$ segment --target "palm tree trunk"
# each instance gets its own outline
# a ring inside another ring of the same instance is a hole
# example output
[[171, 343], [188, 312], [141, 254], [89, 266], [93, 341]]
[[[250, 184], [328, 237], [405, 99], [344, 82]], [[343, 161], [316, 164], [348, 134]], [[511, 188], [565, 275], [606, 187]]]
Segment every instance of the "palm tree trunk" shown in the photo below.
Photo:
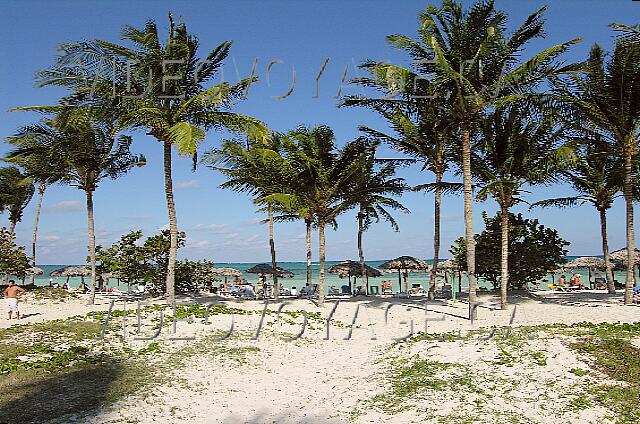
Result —
[[462, 151], [463, 173], [464, 211], [466, 246], [467, 272], [469, 283], [469, 319], [476, 318], [476, 310], [475, 305], [477, 301], [476, 292], [475, 259], [475, 242], [473, 228], [473, 199], [471, 175], [471, 159], [470, 130], [467, 128], [463, 128], [462, 135]]
[[[38, 190], [39, 195], [38, 200], [36, 205], [32, 238], [32, 266], [36, 268], [36, 252], [37, 234], [42, 202], [44, 193], [46, 189], [46, 185], [43, 183], [39, 185]], [[30, 285], [34, 284], [35, 275], [32, 273], [29, 278], [29, 283]]]
[[318, 222], [319, 242], [319, 279], [317, 295], [318, 295], [318, 304], [321, 308], [324, 304], [324, 287], [325, 265], [325, 226], [324, 222], [320, 221]]
[[14, 236], [15, 232], [16, 221], [12, 221], [14, 220], [10, 221], [9, 232], [10, 236]]
[[509, 271], [508, 267], [509, 251], [508, 252], [509, 244], [509, 208], [505, 205], [501, 205], [501, 281], [501, 290], [500, 297], [501, 309], [507, 309], [507, 299], [508, 281]]
[[96, 276], [96, 246], [94, 222], [94, 210], [92, 194], [92, 190], [89, 189], [85, 191], [86, 195], [87, 215], [88, 220], [89, 252], [91, 267], [91, 279], [90, 294], [88, 303], [93, 305], [95, 300]]
[[615, 286], [613, 272], [612, 267], [610, 261], [608, 239], [607, 228], [607, 224], [606, 209], [599, 209], [600, 215], [601, 233], [603, 253], [605, 264], [605, 273], [607, 281], [607, 289], [610, 294], [615, 294]]
[[363, 236], [363, 231], [364, 215], [363, 206], [361, 203], [360, 208], [358, 215], [358, 250], [360, 263], [361, 273], [363, 279], [363, 283], [365, 288], [365, 292], [368, 296], [369, 291], [368, 280], [368, 276], [366, 272], [365, 261], [362, 242]]
[[[272, 267], [273, 285], [274, 299], [277, 301], [279, 298], [279, 291], [277, 271], [276, 254], [274, 239], [274, 224], [273, 217], [272, 204], [269, 202], [268, 209], [269, 233], [269, 241], [271, 257]], [[267, 293], [264, 294], [267, 295]]]
[[312, 287], [312, 275], [311, 262], [312, 258], [311, 243], [311, 227], [312, 223], [311, 219], [305, 219], [306, 229], [306, 267], [307, 283]]
[[172, 179], [172, 171], [171, 142], [164, 140], [164, 165], [165, 189], [168, 212], [169, 219], [170, 241], [170, 247], [168, 261], [166, 280], [166, 290], [165, 295], [168, 303], [173, 304], [175, 297], [175, 266], [177, 258], [178, 231], [177, 226], [177, 219], [173, 194]]
[[627, 269], [624, 299], [624, 304], [629, 305], [633, 303], [633, 287], [635, 283], [635, 244], [634, 229], [633, 196], [632, 173], [633, 169], [632, 164], [632, 155], [628, 153], [625, 161], [624, 194], [626, 205], [626, 223], [627, 229], [626, 233], [627, 239]]
[[434, 212], [434, 252], [432, 269], [430, 274], [430, 278], [428, 298], [432, 300], [435, 298], [436, 282], [436, 278], [438, 267], [440, 243], [441, 197], [442, 189], [441, 184], [443, 175], [440, 171], [436, 173], [435, 189]]

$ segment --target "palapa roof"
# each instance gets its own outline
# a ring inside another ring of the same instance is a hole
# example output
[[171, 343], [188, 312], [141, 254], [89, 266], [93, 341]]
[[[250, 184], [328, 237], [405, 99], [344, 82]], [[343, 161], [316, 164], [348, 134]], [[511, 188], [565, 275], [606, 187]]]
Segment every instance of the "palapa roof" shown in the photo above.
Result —
[[381, 268], [391, 270], [420, 271], [424, 271], [430, 268], [429, 264], [425, 261], [420, 259], [409, 256], [402, 256], [395, 259], [386, 262], [379, 267]]
[[37, 267], [30, 267], [32, 268], [28, 268], [25, 272], [25, 275], [43, 275], [44, 271], [41, 268]]
[[[272, 275], [272, 265], [264, 263], [263, 264], [259, 264], [245, 271], [249, 273], [259, 274]], [[292, 278], [294, 275], [294, 273], [279, 267], [276, 267], [277, 276], [284, 278]]]
[[[610, 258], [611, 260], [616, 262], [620, 262], [626, 265], [627, 261], [627, 250], [628, 249], [624, 248], [618, 250], [611, 253], [610, 254]], [[635, 264], [640, 263], [640, 249], [636, 248], [635, 249], [635, 254], [634, 256], [635, 260]]]
[[50, 273], [50, 276], [55, 277], [70, 277], [87, 276], [91, 276], [91, 269], [86, 266], [69, 266], [54, 271]]
[[565, 268], [590, 268], [605, 269], [605, 263], [603, 259], [596, 257], [580, 257], [573, 260], [564, 265]]
[[565, 264], [549, 271], [547, 272], [550, 274], [556, 275], [557, 274], [564, 274], [570, 271], [570, 270]]
[[[328, 270], [329, 273], [337, 273], [341, 277], [353, 276], [358, 277], [362, 277], [362, 271], [360, 263], [355, 261], [348, 260], [332, 266]], [[381, 271], [366, 264], [365, 265], [367, 276], [372, 277], [378, 277], [384, 275]]]
[[459, 268], [458, 264], [452, 259], [449, 259], [442, 262], [438, 263], [437, 268], [443, 270], [458, 270]]
[[213, 274], [213, 275], [217, 276], [238, 277], [242, 276], [242, 272], [233, 268], [223, 267], [219, 268], [212, 268], [211, 270]]

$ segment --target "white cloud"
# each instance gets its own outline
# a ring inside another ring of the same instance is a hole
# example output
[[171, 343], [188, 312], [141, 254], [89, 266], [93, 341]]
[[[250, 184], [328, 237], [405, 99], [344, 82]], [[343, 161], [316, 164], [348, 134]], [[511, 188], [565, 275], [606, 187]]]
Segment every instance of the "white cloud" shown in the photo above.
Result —
[[79, 211], [84, 209], [82, 202], [75, 200], [67, 200], [63, 201], [49, 205], [44, 208], [49, 211], [62, 212], [75, 211]]
[[185, 246], [186, 248], [197, 249], [202, 249], [207, 247], [211, 244], [209, 240], [199, 240], [187, 239]]
[[44, 241], [54, 242], [60, 240], [60, 238], [59, 236], [51, 235], [45, 235], [47, 236], [43, 236], [42, 239]]
[[160, 231], [169, 230], [169, 223], [166, 224], [158, 228], [157, 231]]
[[137, 216], [127, 216], [126, 219], [134, 221], [146, 221], [152, 218], [152, 216], [150, 215], [141, 215]]
[[199, 181], [197, 180], [189, 180], [187, 181], [181, 181], [176, 183], [175, 186], [176, 189], [190, 189], [199, 187]]
[[200, 231], [209, 231], [220, 234], [221, 233], [227, 233], [229, 229], [229, 225], [227, 224], [198, 224], [193, 227], [193, 230]]

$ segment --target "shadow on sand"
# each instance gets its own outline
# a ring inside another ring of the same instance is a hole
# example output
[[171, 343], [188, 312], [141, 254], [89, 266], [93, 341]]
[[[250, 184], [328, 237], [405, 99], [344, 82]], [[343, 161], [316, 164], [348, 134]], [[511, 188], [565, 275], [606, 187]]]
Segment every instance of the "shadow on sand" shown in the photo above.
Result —
[[111, 363], [89, 364], [76, 367], [71, 371], [63, 371], [55, 375], [37, 374], [33, 371], [25, 371], [15, 372], [4, 376], [0, 381], [0, 389], [2, 393], [0, 400], [0, 423], [8, 423], [15, 424], [19, 423], [70, 422], [79, 417], [89, 417], [97, 415], [102, 407], [108, 402], [113, 383], [117, 380], [121, 372], [120, 364], [116, 362]]

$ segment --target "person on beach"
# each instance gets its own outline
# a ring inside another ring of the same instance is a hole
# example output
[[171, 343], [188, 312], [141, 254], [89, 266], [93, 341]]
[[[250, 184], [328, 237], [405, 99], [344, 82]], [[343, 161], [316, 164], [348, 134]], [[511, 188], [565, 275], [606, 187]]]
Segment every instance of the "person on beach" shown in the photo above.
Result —
[[14, 311], [16, 315], [16, 319], [20, 320], [20, 313], [18, 307], [18, 297], [23, 294], [25, 290], [17, 285], [16, 285], [14, 280], [9, 280], [9, 286], [4, 290], [4, 295], [6, 299], [6, 303], [8, 308], [8, 319], [11, 320]]
[[580, 274], [574, 274], [570, 280], [569, 283], [569, 287], [579, 289], [583, 289], [585, 288], [582, 283]]
[[290, 295], [293, 296], [298, 296], [298, 292], [296, 288], [297, 287], [292, 287], [290, 291]]
[[561, 275], [559, 279], [558, 278], [556, 286], [562, 286], [562, 287], [566, 285], [566, 277], [565, 275]]

